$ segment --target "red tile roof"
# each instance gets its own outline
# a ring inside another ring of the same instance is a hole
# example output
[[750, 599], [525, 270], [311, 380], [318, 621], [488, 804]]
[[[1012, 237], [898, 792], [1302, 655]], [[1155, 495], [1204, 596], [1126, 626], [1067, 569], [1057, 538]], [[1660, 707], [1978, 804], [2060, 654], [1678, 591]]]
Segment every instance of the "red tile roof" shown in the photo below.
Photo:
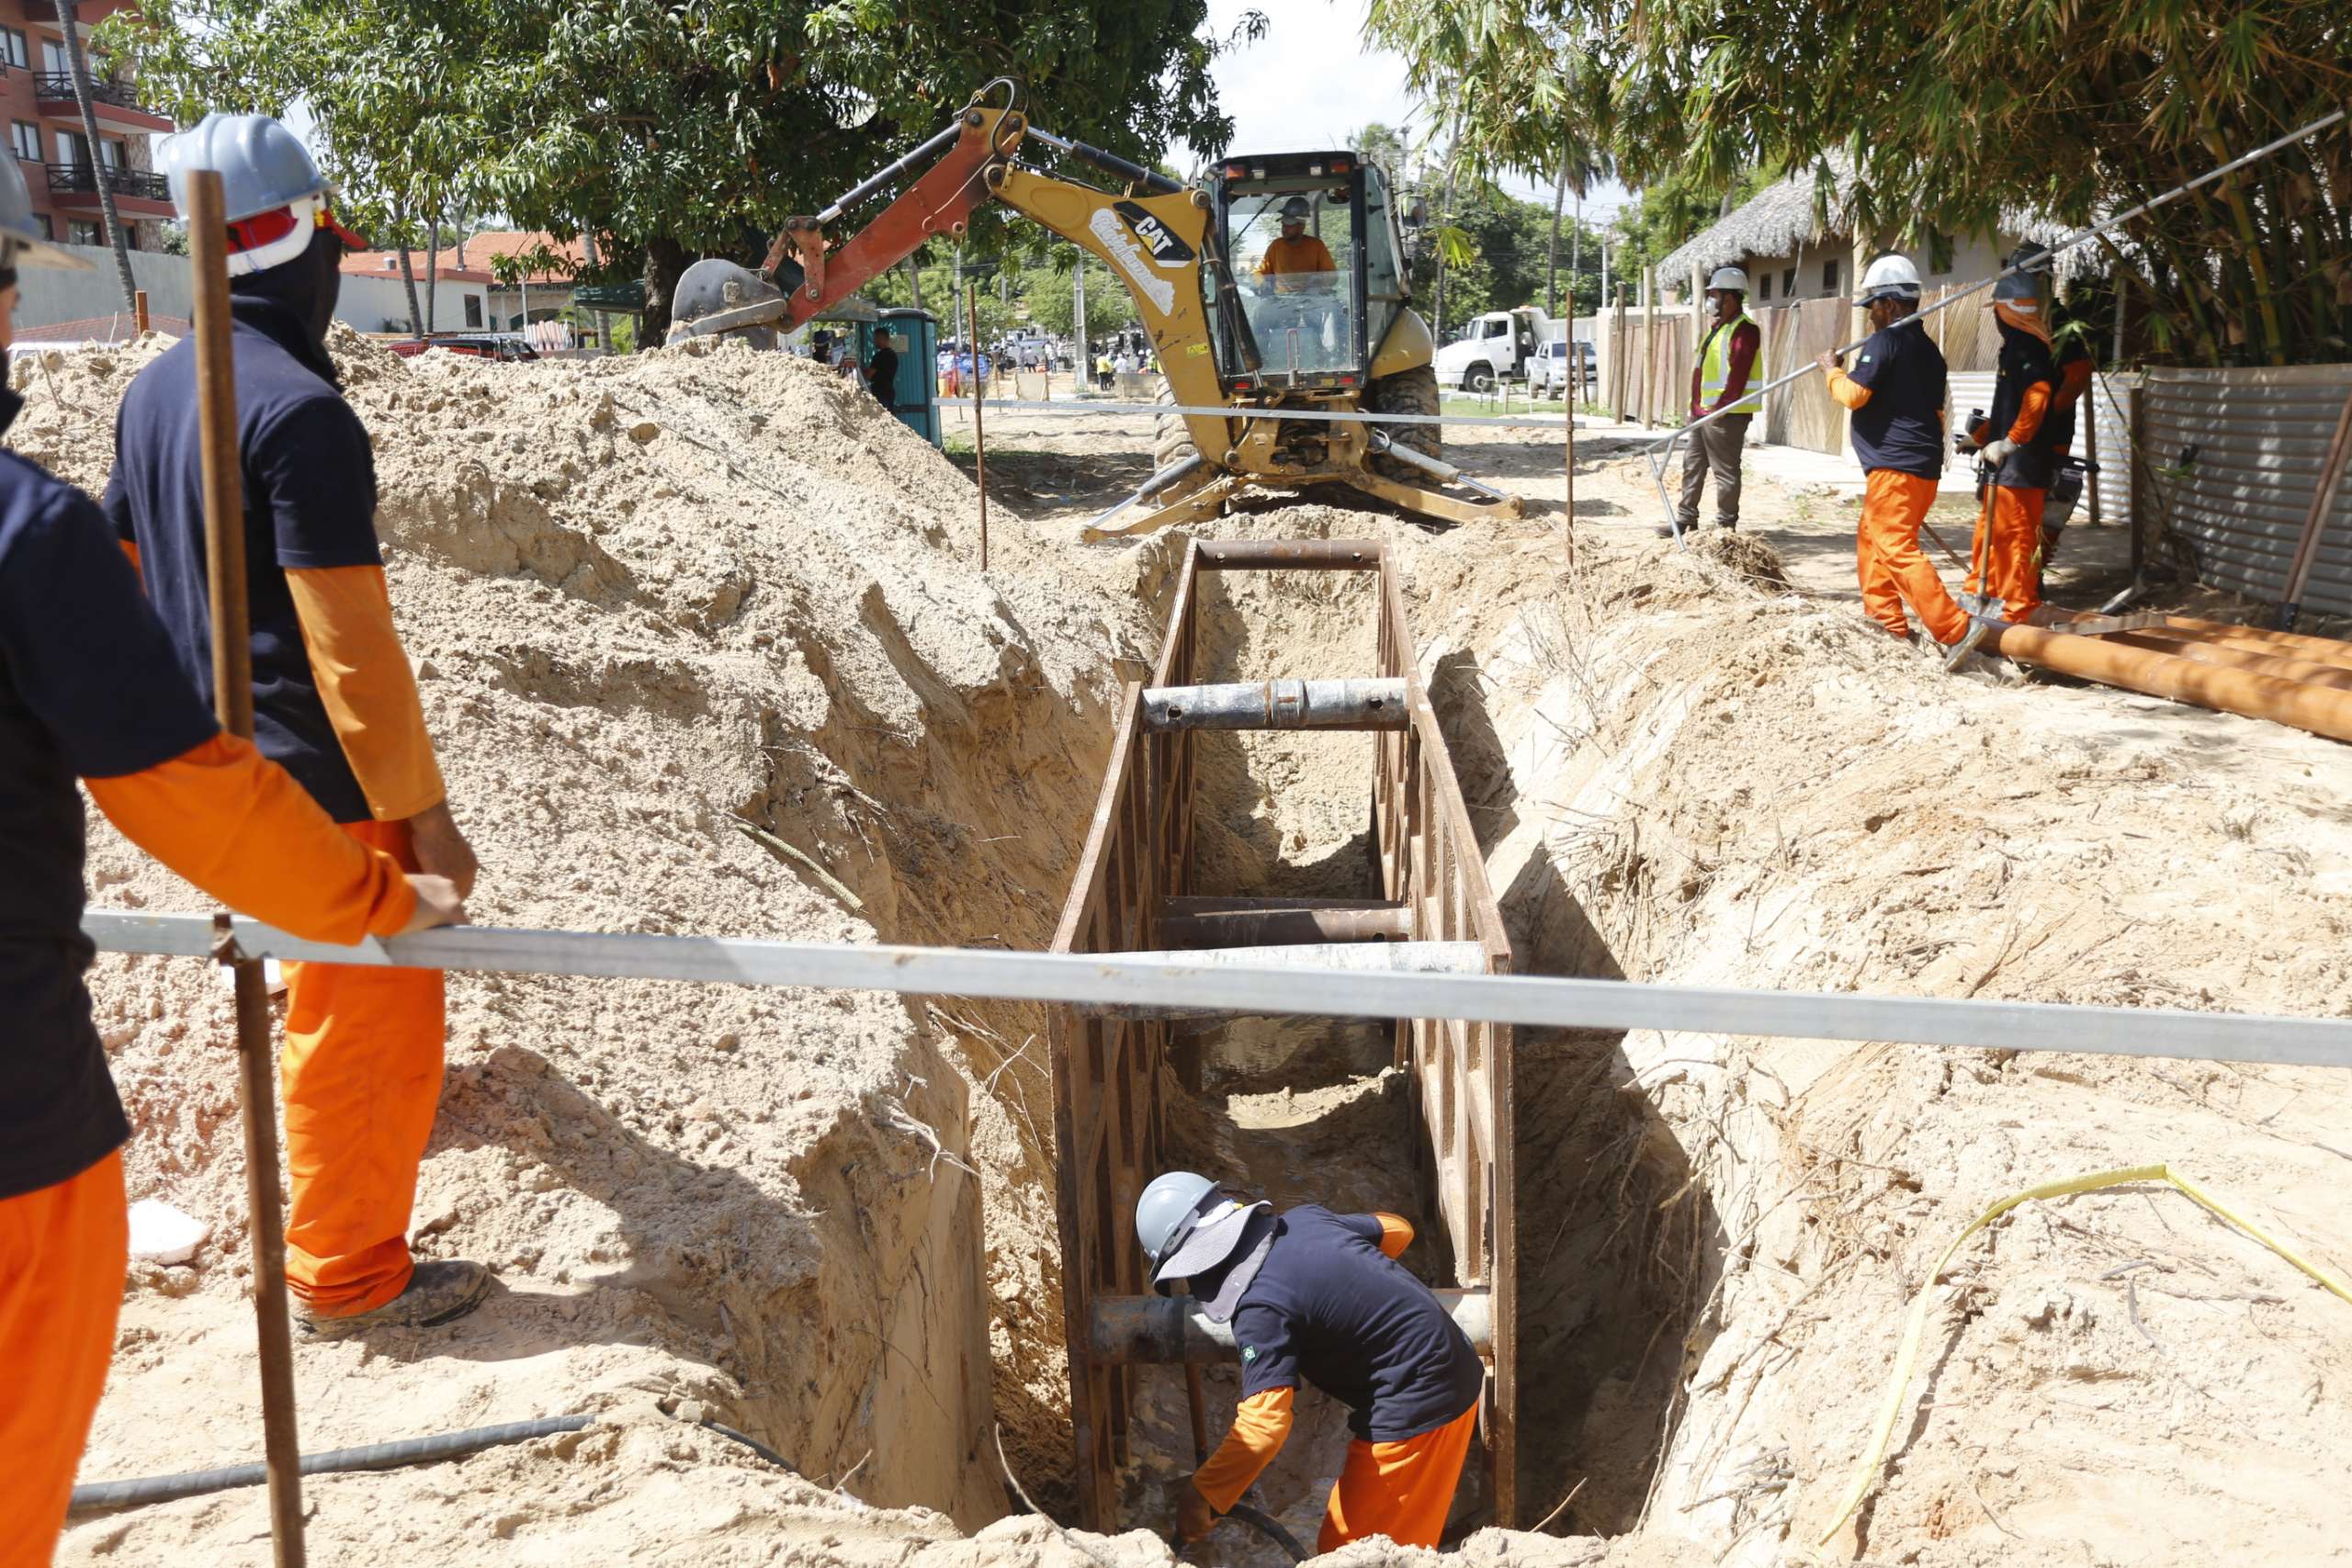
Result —
[[[369, 251], [346, 254], [340, 264], [340, 272], [345, 276], [401, 276], [398, 251]], [[460, 269], [453, 264], [454, 250], [445, 245], [439, 254], [444, 260], [434, 269], [440, 280], [487, 285], [493, 283], [492, 276], [486, 270]], [[406, 254], [414, 275], [422, 281], [426, 273], [427, 252], [413, 249]]]

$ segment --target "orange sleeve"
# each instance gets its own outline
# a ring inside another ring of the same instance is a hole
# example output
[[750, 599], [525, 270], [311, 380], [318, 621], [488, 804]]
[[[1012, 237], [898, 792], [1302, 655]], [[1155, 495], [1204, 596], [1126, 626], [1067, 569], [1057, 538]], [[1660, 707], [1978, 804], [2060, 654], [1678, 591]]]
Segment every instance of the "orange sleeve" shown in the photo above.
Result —
[[1242, 1401], [1237, 1409], [1233, 1426], [1224, 1442], [1196, 1473], [1193, 1483], [1218, 1514], [1227, 1513], [1284, 1444], [1293, 1426], [1294, 1388], [1267, 1390]]
[[2053, 410], [2063, 412], [2075, 406], [2090, 385], [2094, 373], [2093, 366], [2087, 358], [2071, 361], [2062, 368], [2060, 385], [2050, 404]]
[[2014, 443], [2030, 442], [2038, 432], [2052, 401], [2052, 387], [2047, 381], [2035, 381], [2027, 386], [2023, 393], [2018, 412], [2007, 434], [2007, 438]]
[[84, 781], [98, 807], [132, 842], [220, 901], [305, 939], [347, 944], [399, 931], [413, 914], [415, 897], [395, 861], [343, 832], [294, 780], [246, 741], [221, 734], [141, 773]]
[[119, 540], [121, 548], [130, 562], [135, 575], [141, 573], [141, 561], [139, 547], [135, 540], [130, 539]]
[[1828, 390], [1835, 400], [1841, 406], [1850, 411], [1861, 409], [1869, 402], [1872, 395], [1872, 389], [1855, 381], [1840, 367], [1833, 367], [1826, 373]]
[[379, 820], [404, 820], [443, 802], [447, 795], [426, 731], [411, 667], [395, 632], [383, 570], [376, 565], [323, 569], [291, 569], [285, 572], [322, 704], [373, 815]]
[[1378, 1247], [1385, 1256], [1392, 1259], [1398, 1258], [1413, 1240], [1416, 1233], [1411, 1224], [1402, 1216], [1388, 1212], [1375, 1212], [1374, 1217], [1381, 1224], [1383, 1234]]

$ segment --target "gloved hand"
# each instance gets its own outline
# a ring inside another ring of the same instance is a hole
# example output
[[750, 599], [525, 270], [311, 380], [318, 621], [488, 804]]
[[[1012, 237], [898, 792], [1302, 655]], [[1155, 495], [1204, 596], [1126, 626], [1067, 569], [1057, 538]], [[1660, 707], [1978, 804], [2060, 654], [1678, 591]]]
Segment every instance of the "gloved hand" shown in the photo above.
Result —
[[1217, 1521], [1217, 1517], [1209, 1502], [1196, 1485], [1187, 1483], [1183, 1488], [1179, 1501], [1177, 1529], [1179, 1536], [1188, 1543], [1201, 1540], [1214, 1529]]
[[1982, 449], [1983, 459], [1988, 465], [1997, 468], [2004, 464], [2006, 460], [2017, 448], [2017, 444], [2006, 438], [2002, 438], [1985, 445]]

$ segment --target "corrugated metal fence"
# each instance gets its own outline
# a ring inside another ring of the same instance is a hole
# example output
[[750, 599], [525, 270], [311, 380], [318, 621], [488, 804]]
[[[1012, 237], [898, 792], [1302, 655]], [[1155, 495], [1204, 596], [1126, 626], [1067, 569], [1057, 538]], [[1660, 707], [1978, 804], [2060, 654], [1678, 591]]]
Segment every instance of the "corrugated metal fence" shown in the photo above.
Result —
[[[2238, 369], [2162, 369], [2147, 372], [2141, 429], [2150, 462], [2141, 479], [2157, 531], [2149, 542], [2187, 566], [2203, 584], [2275, 604], [2285, 596], [2292, 561], [2321, 485], [2335, 430], [2352, 393], [2352, 364]], [[2339, 489], [2321, 528], [2301, 605], [2310, 613], [2352, 616], [2352, 490]]]

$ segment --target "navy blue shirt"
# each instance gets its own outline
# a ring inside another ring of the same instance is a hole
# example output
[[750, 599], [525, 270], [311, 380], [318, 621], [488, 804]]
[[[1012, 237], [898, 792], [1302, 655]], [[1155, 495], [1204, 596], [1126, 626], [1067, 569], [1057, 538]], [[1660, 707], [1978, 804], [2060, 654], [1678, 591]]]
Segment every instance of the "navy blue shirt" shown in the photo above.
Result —
[[1870, 400], [1851, 413], [1852, 446], [1865, 471], [1884, 468], [1937, 480], [1942, 474], [1943, 435], [1939, 415], [1946, 401], [1947, 363], [1939, 347], [1919, 325], [1898, 322], [1875, 332], [1860, 347], [1849, 378], [1871, 392]]
[[[2020, 412], [2027, 389], [2037, 381], [2048, 384], [2054, 397], [2057, 377], [2052, 349], [2040, 337], [2001, 322], [1999, 328], [2001, 345], [1990, 423], [1990, 439], [2005, 439]], [[2016, 448], [2005, 461], [1995, 481], [2003, 488], [2047, 489], [2055, 468], [2052, 417], [2046, 412], [2033, 438]]]
[[[381, 566], [374, 522], [378, 492], [367, 432], [340, 393], [331, 360], [293, 310], [270, 299], [234, 298], [232, 338], [243, 499], [256, 746], [288, 771], [338, 823], [367, 821], [371, 814], [320, 697], [285, 574], [287, 570]], [[123, 538], [136, 540], [148, 592], [187, 676], [208, 704], [211, 696], [210, 633], [193, 339], [185, 338], [139, 373], [118, 414], [116, 462], [105, 499], [106, 514]]]
[[1357, 1438], [1377, 1442], [1404, 1440], [1444, 1427], [1474, 1407], [1484, 1383], [1484, 1368], [1473, 1346], [1427, 1286], [1378, 1249], [1383, 1228], [1373, 1215], [1340, 1215], [1312, 1204], [1287, 1211], [1278, 1217], [1274, 1240], [1255, 1279], [1241, 1296], [1231, 1323], [1242, 1355], [1241, 1397], [1307, 1382], [1350, 1407], [1350, 1427]]
[[[218, 733], [212, 717], [192, 691], [105, 519], [89, 498], [12, 453], [0, 452], [0, 1200], [56, 1184], [80, 1173], [120, 1145], [129, 1134], [81, 978], [95, 953], [82, 930], [85, 810], [74, 779], [133, 774], [188, 751]], [[0, 388], [0, 428], [21, 404], [13, 393]]]

